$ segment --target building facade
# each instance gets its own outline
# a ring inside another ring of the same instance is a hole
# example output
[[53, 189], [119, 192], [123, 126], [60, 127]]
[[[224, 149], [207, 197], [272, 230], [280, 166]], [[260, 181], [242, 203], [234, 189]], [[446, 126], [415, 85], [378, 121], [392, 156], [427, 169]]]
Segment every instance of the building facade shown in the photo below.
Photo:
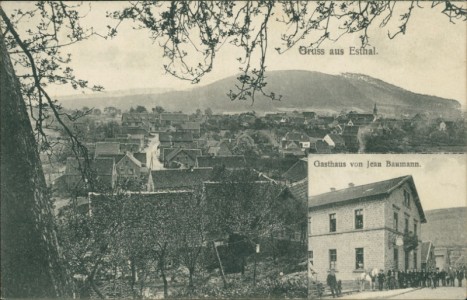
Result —
[[[329, 270], [334, 269], [339, 279], [344, 280], [352, 280], [360, 276], [363, 272], [377, 268], [386, 271], [390, 269], [396, 270], [421, 269], [421, 240], [418, 244], [421, 228], [420, 224], [426, 221], [412, 176], [405, 176], [384, 181], [358, 186], [349, 185], [346, 189], [337, 190], [311, 197], [309, 201], [308, 224], [308, 247], [311, 267], [317, 274], [319, 280], [325, 280]], [[416, 239], [418, 246], [414, 249], [406, 252], [410, 236]]]

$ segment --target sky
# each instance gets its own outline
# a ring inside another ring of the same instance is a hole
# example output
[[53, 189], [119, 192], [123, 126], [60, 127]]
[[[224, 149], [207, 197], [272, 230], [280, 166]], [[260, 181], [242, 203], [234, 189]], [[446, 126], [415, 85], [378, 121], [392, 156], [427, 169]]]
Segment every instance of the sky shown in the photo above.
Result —
[[[329, 192], [331, 187], [338, 189], [346, 188], [351, 181], [357, 186], [407, 175], [412, 175], [424, 210], [428, 210], [455, 207], [467, 207], [467, 167], [465, 154], [349, 154], [333, 155], [310, 155], [308, 159], [309, 163], [309, 194], [314, 195]], [[390, 168], [384, 167], [387, 160], [403, 162], [418, 162], [422, 166], [418, 168]], [[331, 161], [346, 162], [347, 167], [343, 168], [314, 167], [314, 161], [326, 162]], [[367, 161], [381, 161], [383, 168], [366, 168]], [[363, 162], [365, 168], [356, 168], [350, 167], [350, 162]]]
[[[269, 29], [269, 47], [266, 65], [269, 70], [307, 70], [333, 74], [349, 72], [366, 74], [417, 93], [428, 94], [458, 100], [465, 108], [466, 100], [466, 23], [459, 21], [454, 24], [450, 22], [447, 17], [441, 14], [439, 8], [430, 9], [428, 4], [422, 5], [427, 8], [414, 10], [405, 35], [399, 35], [394, 41], [387, 38], [388, 28], [381, 29], [377, 25], [370, 33], [370, 43], [377, 48], [378, 55], [361, 57], [345, 55], [339, 57], [329, 56], [301, 55], [296, 47], [281, 55], [273, 49], [280, 46], [280, 34], [283, 29], [277, 22], [271, 22]], [[117, 37], [111, 40], [106, 40], [97, 37], [66, 48], [72, 55], [76, 77], [87, 79], [90, 83], [104, 86], [107, 91], [123, 90], [141, 88], [188, 89], [194, 86], [189, 83], [172, 77], [164, 72], [161, 48], [150, 40], [148, 31], [131, 29], [135, 24], [123, 23]], [[238, 73], [237, 50], [225, 45], [217, 54], [213, 71], [207, 74], [198, 85], [204, 85]], [[112, 3], [103, 1], [91, 3], [91, 10], [83, 21], [98, 31], [104, 31], [106, 25], [113, 22], [105, 17], [106, 12], [120, 9], [125, 6], [126, 2]], [[350, 45], [358, 45], [358, 36], [349, 36], [335, 43], [328, 42], [320, 47], [326, 50], [342, 47], [347, 52]], [[77, 92], [70, 89], [49, 86], [49, 93], [53, 95], [69, 95]], [[30, 5], [17, 2], [3, 2], [2, 6], [8, 12], [15, 8]], [[35, 24], [23, 24], [29, 26]]]

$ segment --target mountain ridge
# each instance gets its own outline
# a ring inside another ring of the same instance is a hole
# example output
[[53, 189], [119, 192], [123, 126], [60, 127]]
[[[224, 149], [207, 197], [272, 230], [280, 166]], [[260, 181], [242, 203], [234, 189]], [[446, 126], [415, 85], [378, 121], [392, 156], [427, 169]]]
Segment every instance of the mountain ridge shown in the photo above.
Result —
[[314, 71], [292, 70], [285, 71], [271, 71], [267, 73], [266, 78], [267, 85], [265, 89], [266, 93], [272, 92], [283, 97], [281, 101], [273, 101], [258, 93], [255, 102], [238, 100], [232, 101], [228, 98], [227, 93], [236, 86], [236, 76], [227, 77], [206, 85], [193, 88], [189, 90], [173, 91], [135, 95], [89, 97], [75, 101], [63, 101], [64, 107], [70, 108], [115, 106], [124, 109], [128, 109], [132, 106], [139, 105], [145, 106], [149, 109], [158, 105], [163, 106], [166, 110], [191, 112], [199, 108], [204, 109], [209, 107], [216, 112], [238, 112], [254, 110], [259, 113], [290, 110], [294, 109], [324, 111], [331, 113], [337, 113], [344, 109], [370, 112], [376, 102], [380, 112], [389, 115], [413, 114], [421, 112], [441, 113], [443, 116], [460, 114], [461, 105], [457, 100], [415, 93], [373, 77], [364, 74], [352, 73], [345, 73], [337, 75], [326, 74]]

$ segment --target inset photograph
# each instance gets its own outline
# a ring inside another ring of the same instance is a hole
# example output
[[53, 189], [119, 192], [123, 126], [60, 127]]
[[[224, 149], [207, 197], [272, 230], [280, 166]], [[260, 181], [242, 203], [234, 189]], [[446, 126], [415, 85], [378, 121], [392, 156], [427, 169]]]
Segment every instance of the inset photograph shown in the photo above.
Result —
[[341, 297], [352, 299], [388, 298], [395, 299], [466, 299], [465, 281], [467, 256], [466, 221], [466, 155], [450, 154], [407, 154], [383, 155], [310, 155], [308, 159], [309, 167], [308, 236], [308, 267], [309, 295]]

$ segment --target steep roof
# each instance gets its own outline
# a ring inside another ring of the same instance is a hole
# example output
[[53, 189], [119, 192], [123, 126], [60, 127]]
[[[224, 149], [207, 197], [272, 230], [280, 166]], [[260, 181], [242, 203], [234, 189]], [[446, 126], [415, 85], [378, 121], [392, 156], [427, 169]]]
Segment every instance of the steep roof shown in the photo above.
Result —
[[308, 180], [304, 180], [289, 187], [289, 189], [293, 196], [298, 200], [299, 200], [304, 203], [307, 203], [308, 197]]
[[420, 201], [413, 179], [411, 175], [408, 175], [363, 185], [351, 187], [339, 190], [333, 191], [310, 197], [309, 202], [309, 207], [314, 209], [319, 207], [331, 205], [345, 204], [347, 202], [353, 200], [366, 200], [373, 199], [377, 196], [386, 196], [406, 182], [409, 183], [415, 194], [414, 200], [420, 215], [421, 223], [427, 222], [426, 221], [425, 215], [421, 205]]
[[164, 155], [164, 160], [169, 161], [176, 157], [179, 153], [184, 152], [194, 160], [196, 160], [197, 155], [198, 156], [201, 156], [202, 154], [200, 149], [191, 149], [177, 148], [175, 149], [165, 156]]
[[337, 145], [338, 144], [344, 145], [345, 143], [345, 142], [341, 135], [335, 134], [329, 134], [329, 136], [333, 142]]
[[116, 142], [98, 142], [96, 143], [95, 156], [98, 156], [104, 154], [120, 154], [120, 143]]
[[98, 157], [105, 158], [114, 158], [115, 164], [117, 164], [124, 156], [125, 158], [125, 154], [103, 154]]
[[289, 132], [285, 135], [285, 139], [288, 141], [296, 141], [305, 142], [309, 142], [309, 137], [308, 135], [304, 133], [293, 132]]
[[[113, 169], [115, 162], [114, 157], [99, 157], [90, 161], [90, 166], [91, 170], [96, 172], [99, 176], [109, 175], [113, 175]], [[79, 161], [74, 157], [68, 157], [66, 164], [65, 175], [81, 176], [81, 172], [80, 167], [85, 169], [84, 163], [84, 159], [80, 158]]]
[[139, 122], [146, 121], [155, 122], [157, 119], [157, 115], [156, 115], [152, 113], [123, 113], [122, 116], [122, 123], [131, 122]]
[[147, 136], [149, 135], [149, 131], [145, 128], [137, 127], [123, 126], [121, 127], [121, 131], [123, 134], [138, 135], [142, 135]]
[[200, 123], [198, 122], [185, 122], [181, 124], [181, 128], [185, 130], [200, 130]]
[[146, 164], [147, 158], [147, 157], [146, 153], [142, 152], [135, 152], [137, 153], [133, 153], [134, 158], [141, 162], [141, 164]]
[[161, 113], [160, 116], [160, 120], [175, 121], [187, 121], [189, 120], [189, 116], [185, 114], [181, 113]]
[[426, 262], [428, 261], [430, 252], [433, 246], [433, 243], [430, 241], [425, 241], [427, 242], [422, 242], [421, 253], [422, 262]]
[[219, 142], [218, 146], [212, 146], [208, 147], [207, 153], [209, 154], [216, 155], [221, 155], [227, 156], [232, 155], [232, 153], [230, 149], [226, 143]]
[[322, 140], [319, 140], [315, 142], [315, 147], [316, 153], [325, 154], [330, 154], [331, 152], [331, 150], [328, 144]]
[[124, 156], [128, 157], [129, 160], [139, 167], [141, 167], [141, 165], [142, 163], [138, 160], [131, 154], [128, 153]]
[[246, 167], [246, 161], [244, 156], [242, 155], [237, 155], [235, 156], [201, 156], [197, 157], [197, 166], [201, 168], [202, 167], [207, 167], [212, 168], [216, 166], [224, 166], [224, 167], [229, 169], [244, 168]]
[[193, 140], [193, 136], [191, 132], [172, 132], [170, 133], [160, 133], [159, 136], [159, 141], [162, 142], [192, 142]]
[[284, 173], [282, 175], [283, 178], [292, 182], [295, 182], [300, 181], [308, 177], [308, 163], [306, 158], [298, 160], [295, 164], [294, 164]]
[[113, 175], [113, 170], [115, 162], [114, 163], [114, 158], [101, 157], [97, 157], [93, 162], [93, 167], [96, 171], [98, 176], [99, 175]]
[[159, 170], [151, 171], [151, 175], [155, 190], [168, 190], [188, 188], [192, 188], [195, 186], [200, 185], [205, 181], [210, 180], [212, 173], [213, 168], [195, 168], [193, 169], [171, 169]]

